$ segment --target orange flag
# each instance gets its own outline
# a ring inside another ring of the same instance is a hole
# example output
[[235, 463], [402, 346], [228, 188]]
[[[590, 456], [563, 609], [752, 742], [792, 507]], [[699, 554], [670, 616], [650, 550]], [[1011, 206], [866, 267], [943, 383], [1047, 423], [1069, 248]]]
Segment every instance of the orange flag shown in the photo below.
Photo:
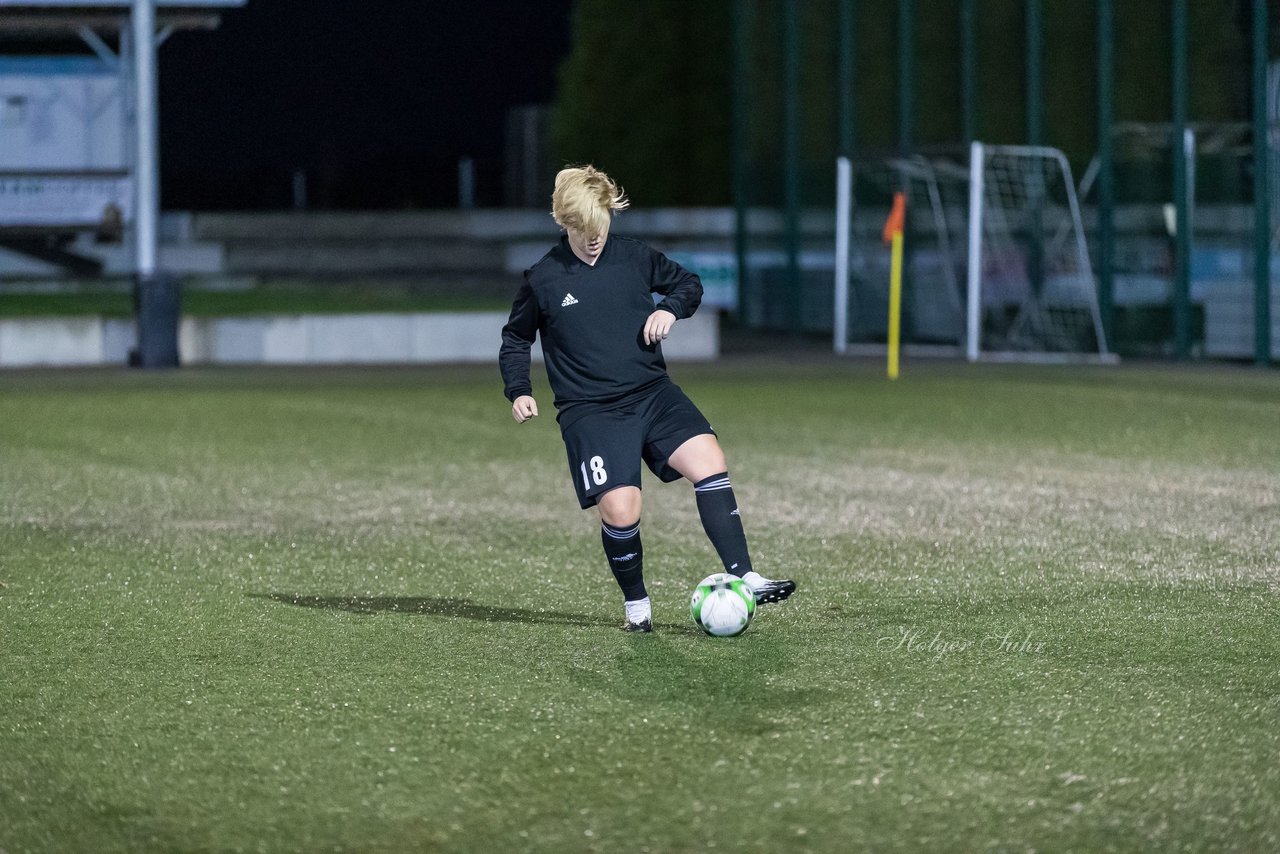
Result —
[[905, 195], [901, 192], [895, 192], [891, 211], [883, 229], [882, 238], [886, 244], [891, 243], [894, 235], [903, 233], [905, 221]]

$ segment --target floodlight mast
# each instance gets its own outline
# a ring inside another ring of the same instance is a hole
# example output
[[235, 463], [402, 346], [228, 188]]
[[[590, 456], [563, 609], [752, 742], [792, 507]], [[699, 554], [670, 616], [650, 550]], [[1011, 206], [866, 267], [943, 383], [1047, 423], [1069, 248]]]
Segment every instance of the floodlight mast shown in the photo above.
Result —
[[155, 0], [132, 0], [131, 14], [134, 84], [135, 130], [134, 167], [136, 193], [134, 238], [136, 263], [135, 280], [135, 303], [138, 341], [136, 363], [143, 368], [178, 367], [178, 335], [179, 297], [176, 283], [164, 276], [158, 268], [158, 215], [159, 211], [157, 47]]
[[136, 274], [143, 280], [154, 277], [157, 267], [158, 182], [156, 101], [157, 97], [155, 31], [155, 0], [132, 0], [132, 28], [134, 56], [135, 104], [135, 183], [137, 196], [135, 214], [135, 246]]

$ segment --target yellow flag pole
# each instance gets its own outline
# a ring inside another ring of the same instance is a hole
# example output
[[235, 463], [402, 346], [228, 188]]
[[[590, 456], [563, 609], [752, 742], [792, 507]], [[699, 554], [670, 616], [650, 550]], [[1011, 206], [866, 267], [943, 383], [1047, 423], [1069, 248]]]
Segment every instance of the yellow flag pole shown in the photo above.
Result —
[[889, 380], [897, 380], [899, 373], [900, 322], [901, 314], [901, 288], [903, 253], [903, 235], [905, 223], [905, 195], [901, 192], [896, 192], [894, 197], [892, 210], [883, 230], [883, 239], [891, 245], [891, 261], [888, 329], [888, 361], [887, 372]]
[[901, 289], [903, 246], [903, 233], [899, 230], [892, 234], [888, 330], [888, 379], [897, 380], [899, 373], [900, 322], [901, 312]]

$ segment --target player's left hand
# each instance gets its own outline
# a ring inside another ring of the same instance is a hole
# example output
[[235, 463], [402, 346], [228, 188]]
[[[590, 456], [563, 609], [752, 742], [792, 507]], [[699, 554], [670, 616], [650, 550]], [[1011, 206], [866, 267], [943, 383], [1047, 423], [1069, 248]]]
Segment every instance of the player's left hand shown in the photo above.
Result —
[[671, 329], [676, 321], [675, 315], [667, 310], [657, 309], [647, 319], [643, 332], [643, 338], [646, 344], [654, 344], [668, 337]]

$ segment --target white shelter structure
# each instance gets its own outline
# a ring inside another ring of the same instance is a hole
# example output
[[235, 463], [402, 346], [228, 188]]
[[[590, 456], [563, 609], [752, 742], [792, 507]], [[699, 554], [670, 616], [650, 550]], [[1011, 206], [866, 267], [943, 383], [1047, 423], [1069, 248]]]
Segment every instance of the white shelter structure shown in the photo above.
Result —
[[215, 29], [224, 10], [244, 6], [247, 0], [0, 0], [0, 125], [0, 246], [83, 274], [96, 272], [96, 263], [67, 249], [75, 233], [86, 230], [130, 240], [135, 258], [139, 362], [145, 366], [177, 365], [177, 288], [157, 268], [158, 177], [156, 49], [177, 29]]

